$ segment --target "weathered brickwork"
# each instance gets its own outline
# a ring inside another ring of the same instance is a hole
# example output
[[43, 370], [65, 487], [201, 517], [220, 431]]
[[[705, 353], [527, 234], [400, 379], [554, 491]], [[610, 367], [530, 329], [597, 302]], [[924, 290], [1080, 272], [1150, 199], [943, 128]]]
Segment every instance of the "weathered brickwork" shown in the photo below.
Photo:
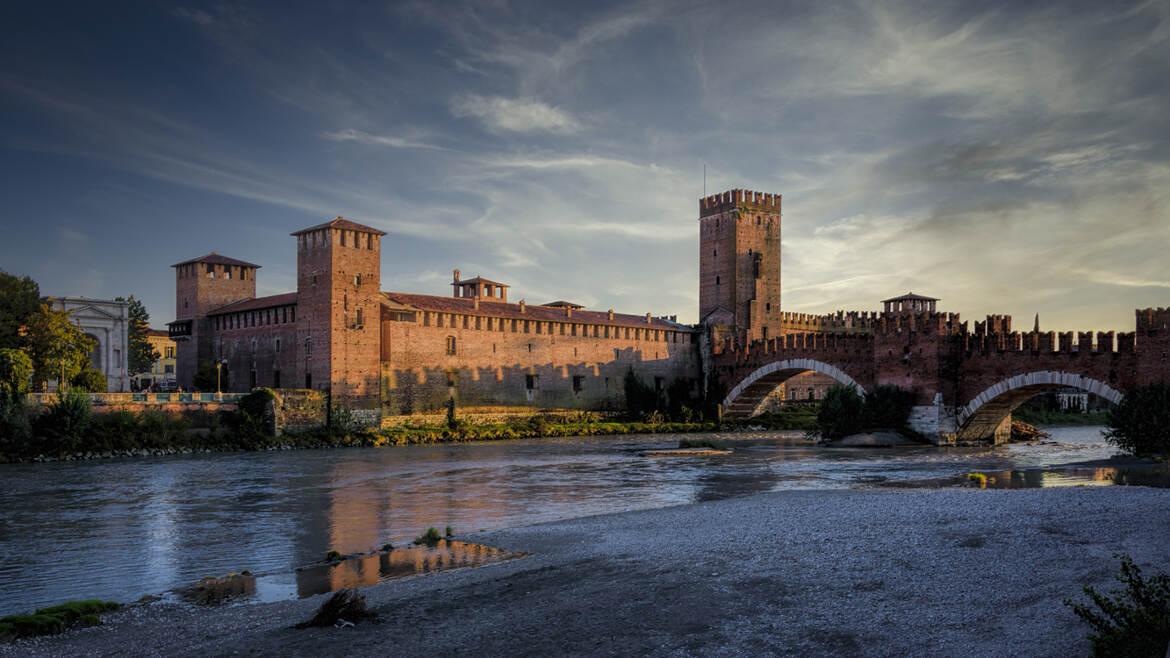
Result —
[[329, 391], [332, 407], [343, 409], [361, 424], [375, 425], [385, 418], [442, 413], [452, 396], [460, 407], [514, 409], [618, 410], [625, 407], [624, 376], [631, 368], [645, 383], [665, 389], [679, 378], [699, 386], [699, 363], [694, 329], [668, 319], [586, 310], [563, 301], [544, 306], [507, 303], [507, 286], [478, 277], [462, 281], [456, 272], [452, 298], [380, 291], [381, 232], [341, 219], [293, 233], [297, 252], [297, 292], [255, 298], [255, 266], [214, 254], [178, 264], [177, 303], [189, 314], [172, 324], [170, 333], [180, 345], [180, 382], [189, 388], [199, 364], [221, 364], [221, 391], [247, 391], [258, 386]]
[[781, 196], [746, 190], [733, 190], [700, 199], [700, 282], [700, 320], [709, 325], [732, 325], [736, 327], [736, 339], [741, 342], [765, 339], [779, 335], [781, 290]]

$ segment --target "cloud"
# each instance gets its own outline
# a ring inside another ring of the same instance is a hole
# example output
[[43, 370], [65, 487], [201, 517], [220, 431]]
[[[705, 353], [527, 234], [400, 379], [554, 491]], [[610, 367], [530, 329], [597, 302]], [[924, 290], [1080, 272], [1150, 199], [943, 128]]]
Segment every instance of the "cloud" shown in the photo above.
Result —
[[533, 99], [523, 98], [515, 99], [496, 96], [488, 97], [472, 94], [468, 94], [451, 99], [450, 107], [452, 114], [457, 117], [470, 117], [480, 119], [491, 131], [519, 132], [523, 133], [536, 132], [571, 133], [578, 131], [581, 126], [574, 118], [564, 111]]
[[448, 150], [442, 147], [427, 143], [394, 136], [382, 135], [373, 135], [362, 131], [351, 129], [322, 133], [322, 137], [330, 141], [343, 142], [352, 141], [370, 145], [386, 146], [391, 148], [414, 149]]

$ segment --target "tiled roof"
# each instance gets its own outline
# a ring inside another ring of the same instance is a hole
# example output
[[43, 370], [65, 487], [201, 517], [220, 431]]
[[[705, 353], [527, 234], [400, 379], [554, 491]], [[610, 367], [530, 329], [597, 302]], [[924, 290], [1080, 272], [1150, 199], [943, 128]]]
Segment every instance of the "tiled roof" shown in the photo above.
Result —
[[361, 231], [378, 235], [386, 235], [386, 232], [345, 219], [341, 216], [331, 221], [294, 232], [290, 235], [298, 235], [327, 228], [336, 228], [340, 229]]
[[383, 297], [391, 302], [407, 305], [419, 310], [438, 312], [532, 320], [580, 323], [643, 328], [666, 329], [681, 331], [692, 331], [688, 326], [653, 316], [648, 324], [644, 316], [614, 313], [611, 321], [607, 312], [573, 310], [570, 318], [563, 307], [527, 305], [521, 314], [519, 304], [487, 301], [481, 297], [476, 311], [473, 299], [391, 292], [383, 292]]
[[154, 337], [169, 337], [169, 331], [165, 330], [150, 328], [147, 331], [147, 335]]
[[564, 308], [566, 307], [576, 309], [582, 309], [585, 307], [582, 305], [573, 303], [563, 300], [559, 300], [557, 301], [550, 302], [540, 305], [547, 307], [557, 307]]
[[287, 293], [238, 301], [215, 309], [209, 312], [208, 315], [219, 315], [223, 314], [289, 305], [297, 303], [297, 292]]
[[172, 265], [172, 267], [180, 267], [178, 266], [194, 263], [207, 263], [245, 267], [258, 268], [261, 266], [240, 260], [224, 256], [211, 252], [211, 253], [201, 257], [188, 260]]
[[478, 276], [473, 278], [456, 281], [451, 285], [476, 284], [488, 284], [506, 288], [511, 286], [497, 282]]
[[909, 291], [906, 295], [896, 297], [884, 300], [880, 303], [900, 301], [939, 301], [939, 299], [915, 294]]

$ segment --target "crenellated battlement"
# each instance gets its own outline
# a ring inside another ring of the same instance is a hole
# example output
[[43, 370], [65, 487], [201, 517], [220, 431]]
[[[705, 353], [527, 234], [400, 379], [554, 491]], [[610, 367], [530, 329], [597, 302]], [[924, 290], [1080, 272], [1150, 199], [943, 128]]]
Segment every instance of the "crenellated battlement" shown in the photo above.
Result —
[[1136, 330], [1140, 333], [1147, 333], [1162, 330], [1166, 330], [1170, 329], [1170, 308], [1159, 308], [1136, 309], [1135, 313], [1136, 317]]
[[781, 209], [781, 195], [740, 189], [734, 189], [722, 193], [701, 198], [699, 202], [700, 218], [710, 216], [737, 209], [779, 213]]
[[966, 352], [1015, 352], [1053, 354], [1078, 354], [1133, 353], [1137, 352], [1137, 342], [1138, 332], [1051, 332], [1010, 332], [982, 333], [977, 331], [964, 337], [964, 347]]
[[836, 312], [822, 315], [791, 312], [782, 312], [779, 316], [779, 329], [783, 332], [795, 331], [800, 332], [834, 332], [838, 331], [855, 332], [865, 332], [872, 331], [876, 325], [880, 313], [866, 311], [862, 312], [837, 310]]
[[943, 312], [928, 312], [914, 313], [881, 313], [875, 328], [876, 333], [887, 334], [905, 332], [928, 333], [942, 335], [956, 335], [966, 333], [967, 329], [966, 324], [961, 321], [960, 314]]
[[811, 353], [836, 354], [856, 354], [860, 350], [873, 350], [873, 336], [867, 333], [827, 332], [808, 332], [806, 333], [790, 333], [780, 337], [766, 340], [756, 340], [745, 346], [728, 342], [718, 353], [734, 354], [735, 361], [744, 361], [767, 355], [794, 353], [805, 355]]

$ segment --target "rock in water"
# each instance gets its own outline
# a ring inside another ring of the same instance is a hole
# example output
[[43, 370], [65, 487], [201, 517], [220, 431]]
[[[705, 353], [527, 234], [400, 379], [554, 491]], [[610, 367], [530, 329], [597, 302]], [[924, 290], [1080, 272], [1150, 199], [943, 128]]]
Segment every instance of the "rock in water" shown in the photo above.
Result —
[[341, 620], [352, 623], [375, 616], [368, 611], [364, 595], [359, 594], [355, 588], [344, 588], [336, 592], [326, 601], [322, 604], [313, 618], [296, 626], [298, 628], [335, 626]]

